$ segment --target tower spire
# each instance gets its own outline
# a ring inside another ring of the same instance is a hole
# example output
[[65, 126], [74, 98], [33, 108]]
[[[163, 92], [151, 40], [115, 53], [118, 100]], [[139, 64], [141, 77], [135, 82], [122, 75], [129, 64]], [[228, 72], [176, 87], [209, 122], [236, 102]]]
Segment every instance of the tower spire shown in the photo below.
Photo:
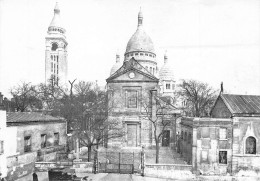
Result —
[[168, 61], [167, 50], [165, 50], [164, 59], [164, 60], [165, 65]]
[[143, 15], [141, 10], [141, 6], [140, 9], [140, 10], [138, 14], [138, 27], [142, 26], [143, 22]]
[[59, 6], [57, 1], [54, 9], [54, 14], [59, 14], [60, 12]]
[[116, 63], [119, 63], [120, 61], [120, 55], [118, 50], [117, 49], [116, 56]]

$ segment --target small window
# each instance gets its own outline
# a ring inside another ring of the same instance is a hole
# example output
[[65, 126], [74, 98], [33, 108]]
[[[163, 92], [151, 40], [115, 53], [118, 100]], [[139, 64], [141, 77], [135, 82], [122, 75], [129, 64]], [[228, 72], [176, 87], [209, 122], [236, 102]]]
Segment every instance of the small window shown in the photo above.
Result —
[[227, 139], [227, 129], [225, 128], [220, 128], [219, 131], [219, 135], [220, 139]]
[[201, 130], [201, 137], [204, 138], [210, 138], [210, 136], [209, 127], [202, 127]]
[[59, 133], [54, 133], [54, 145], [59, 145]]
[[187, 141], [187, 132], [185, 132], [184, 135], [184, 141]]
[[53, 72], [53, 62], [51, 62], [51, 72]]
[[152, 67], [150, 67], [150, 73], [152, 73]]
[[54, 51], [56, 51], [58, 47], [58, 44], [57, 43], [53, 43], [52, 46], [51, 50]]
[[138, 53], [135, 53], [135, 55], [138, 55]]
[[246, 154], [256, 154], [256, 139], [253, 137], [251, 136], [247, 138], [246, 141]]
[[153, 57], [151, 56], [153, 55], [149, 54], [150, 57]]
[[126, 107], [129, 108], [137, 108], [137, 91], [132, 90], [130, 91], [126, 91]]
[[30, 152], [31, 150], [31, 136], [28, 136], [24, 137], [24, 152]]
[[0, 141], [0, 154], [3, 154], [4, 152], [4, 141]]
[[53, 55], [51, 55], [51, 60], [53, 60]]
[[147, 69], [145, 70], [148, 70], [148, 66], [144, 67]]
[[59, 62], [59, 56], [57, 56], [57, 62]]
[[140, 53], [141, 56], [143, 56], [143, 53]]
[[46, 134], [42, 134], [41, 137], [41, 148], [45, 148], [46, 146], [47, 138]]
[[190, 132], [188, 138], [188, 143], [191, 143], [191, 138], [192, 140], [191, 134]]
[[172, 85], [172, 90], [174, 90], [174, 86], [175, 87], [173, 83]]
[[219, 151], [219, 163], [222, 164], [227, 164], [227, 151]]
[[183, 135], [184, 135], [182, 130], [181, 133], [181, 139], [183, 139]]
[[133, 53], [130, 55], [133, 56]]
[[131, 56], [129, 55], [128, 53], [127, 57]]
[[170, 89], [170, 84], [166, 84], [166, 89]]
[[148, 56], [147, 52], [145, 55], [146, 56]]
[[155, 71], [154, 67], [153, 70], [153, 76], [155, 72]]

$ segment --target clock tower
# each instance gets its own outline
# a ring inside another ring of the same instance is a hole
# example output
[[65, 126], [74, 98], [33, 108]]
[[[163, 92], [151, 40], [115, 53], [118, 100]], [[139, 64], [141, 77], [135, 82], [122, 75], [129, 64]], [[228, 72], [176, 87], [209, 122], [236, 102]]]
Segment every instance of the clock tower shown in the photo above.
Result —
[[60, 10], [57, 2], [56, 5], [54, 9], [54, 15], [52, 20], [48, 28], [48, 30], [45, 43], [46, 48], [45, 53], [45, 83], [50, 83], [61, 86], [65, 86], [66, 88], [67, 80], [67, 75], [68, 71], [67, 64], [67, 47], [68, 43], [67, 43], [65, 34], [66, 30], [63, 28], [60, 17]]

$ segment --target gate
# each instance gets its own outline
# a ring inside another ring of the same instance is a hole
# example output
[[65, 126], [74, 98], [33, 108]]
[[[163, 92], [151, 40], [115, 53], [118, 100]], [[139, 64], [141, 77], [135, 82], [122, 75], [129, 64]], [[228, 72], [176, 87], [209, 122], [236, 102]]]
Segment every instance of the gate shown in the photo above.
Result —
[[135, 172], [140, 172], [141, 170], [140, 166], [141, 162], [141, 152], [121, 152], [105, 151], [101, 151], [99, 152], [98, 153], [98, 172], [101, 173], [115, 173], [128, 174], [132, 174]]

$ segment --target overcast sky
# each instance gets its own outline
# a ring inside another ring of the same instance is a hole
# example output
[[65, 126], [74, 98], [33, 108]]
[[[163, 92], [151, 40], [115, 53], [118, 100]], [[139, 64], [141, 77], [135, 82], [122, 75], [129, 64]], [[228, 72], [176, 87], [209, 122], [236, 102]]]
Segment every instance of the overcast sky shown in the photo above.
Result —
[[[260, 0], [144, 0], [59, 0], [59, 5], [68, 43], [68, 76], [71, 81], [76, 78], [80, 80], [93, 81], [98, 80], [99, 85], [105, 85], [105, 79], [109, 77], [110, 70], [115, 62], [116, 52], [119, 51], [122, 63], [126, 46], [128, 41], [137, 28], [137, 16], [141, 5], [144, 18], [144, 28], [146, 32], [152, 39], [154, 43], [159, 69], [163, 63], [163, 55], [166, 50], [177, 81], [181, 79], [194, 79], [209, 83], [215, 88], [219, 88], [220, 82], [224, 81], [224, 88], [228, 93], [241, 94], [260, 94]], [[9, 89], [22, 81], [37, 83], [44, 82], [45, 70], [45, 39], [48, 27], [52, 19], [56, 0], [0, 0], [0, 91], [8, 96]]]

